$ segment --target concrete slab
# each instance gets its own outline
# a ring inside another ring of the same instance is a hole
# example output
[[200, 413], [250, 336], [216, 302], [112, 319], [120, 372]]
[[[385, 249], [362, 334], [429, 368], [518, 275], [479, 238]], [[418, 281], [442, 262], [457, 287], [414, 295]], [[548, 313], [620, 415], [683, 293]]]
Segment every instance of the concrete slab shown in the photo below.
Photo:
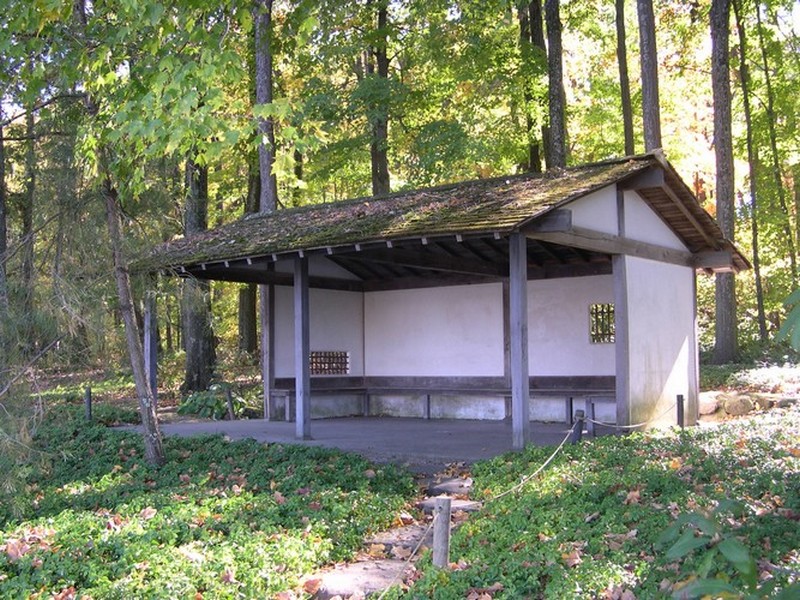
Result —
[[[499, 455], [512, 450], [511, 423], [506, 421], [498, 421], [400, 418], [394, 417], [349, 417], [315, 420], [311, 424], [312, 440], [297, 440], [294, 435], [294, 423], [258, 420], [219, 421], [163, 424], [161, 428], [164, 435], [191, 436], [202, 434], [223, 434], [232, 439], [252, 438], [262, 442], [313, 445], [339, 449], [360, 454], [373, 461], [406, 465], [413, 470], [429, 473], [438, 471], [446, 464], [457, 462], [472, 463]], [[532, 443], [538, 445], [557, 445], [568, 431], [567, 425], [555, 423], [531, 423]]]

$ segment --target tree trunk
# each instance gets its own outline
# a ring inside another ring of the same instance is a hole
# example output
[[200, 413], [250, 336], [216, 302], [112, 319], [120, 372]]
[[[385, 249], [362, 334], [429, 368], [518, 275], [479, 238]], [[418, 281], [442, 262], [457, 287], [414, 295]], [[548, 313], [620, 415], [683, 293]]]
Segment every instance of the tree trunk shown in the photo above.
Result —
[[[273, 102], [273, 64], [271, 49], [271, 38], [272, 32], [271, 21], [273, 0], [255, 0], [254, 16], [256, 105], [267, 105]], [[260, 212], [270, 212], [276, 210], [278, 201], [277, 184], [273, 169], [275, 157], [275, 146], [274, 121], [272, 117], [265, 118], [261, 117], [258, 121], [258, 127], [261, 139], [259, 146], [259, 168], [261, 176], [259, 207]]]
[[[6, 264], [7, 252], [7, 205], [5, 171], [5, 156], [4, 133], [2, 126], [0, 126], [0, 327], [2, 327], [8, 312], [8, 293]], [[0, 123], [4, 119], [2, 106], [0, 106]]]
[[[22, 236], [22, 308], [24, 317], [28, 323], [32, 323], [34, 292], [34, 246], [35, 236], [33, 228], [33, 220], [36, 184], [35, 127], [33, 104], [30, 105], [26, 117], [26, 135], [25, 174], [25, 197], [21, 205]], [[27, 345], [33, 344], [33, 331], [28, 330]]]
[[[370, 119], [371, 131], [370, 149], [372, 190], [373, 195], [384, 195], [390, 193], [390, 177], [388, 167], [388, 95], [388, 91], [382, 95], [382, 100], [373, 109], [373, 114]], [[388, 20], [387, 0], [379, 0], [377, 18], [376, 45], [371, 50], [377, 65], [377, 76], [384, 86], [388, 89], [389, 61], [387, 50]], [[373, 75], [375, 71], [370, 60], [368, 66], [368, 72]]]
[[761, 56], [767, 94], [767, 102], [766, 106], [771, 155], [772, 172], [780, 209], [786, 218], [781, 225], [788, 248], [788, 253], [790, 262], [792, 287], [797, 288], [798, 268], [796, 246], [794, 241], [792, 227], [790, 223], [790, 215], [783, 183], [783, 176], [777, 143], [776, 120], [776, 114], [774, 106], [774, 94], [770, 69], [763, 32], [763, 26], [761, 16], [761, 6], [757, 3], [756, 10]]
[[741, 13], [740, 0], [734, 0], [732, 4], [734, 10], [739, 41], [739, 70], [746, 129], [746, 141], [749, 169], [749, 184], [751, 211], [752, 260], [756, 292], [757, 318], [759, 329], [759, 338], [762, 344], [767, 342], [767, 331], [763, 285], [760, 266], [759, 240], [759, 223], [757, 185], [757, 174], [756, 170], [759, 165], [758, 149], [753, 140], [753, 134], [749, 72], [747, 60], [747, 37]]
[[624, 153], [628, 156], [635, 154], [635, 142], [633, 126], [633, 114], [627, 60], [627, 50], [625, 20], [625, 0], [616, 0], [615, 5], [616, 17], [617, 57], [618, 63], [624, 134]]
[[144, 434], [145, 457], [150, 464], [158, 466], [164, 464], [165, 458], [161, 435], [155, 410], [155, 402], [144, 364], [144, 356], [140, 332], [134, 313], [134, 303], [127, 264], [122, 251], [123, 241], [117, 193], [106, 173], [100, 189], [105, 202], [107, 220], [113, 256], [114, 274], [119, 300], [119, 310], [124, 323], [125, 334], [129, 352]]
[[[246, 284], [238, 289], [238, 348], [240, 352], [254, 357], [258, 349], [258, 342], [256, 313], [257, 307], [257, 289], [255, 284]], [[245, 203], [244, 214], [258, 213], [260, 192], [260, 177], [258, 171], [251, 163], [248, 174], [248, 189]]]
[[[728, 239], [733, 240], [735, 225], [734, 196], [734, 171], [731, 126], [731, 102], [729, 56], [729, 34], [730, 0], [712, 0], [710, 19], [712, 46], [712, 87], [714, 107], [714, 140], [716, 167], [716, 193], [717, 219], [723, 234]], [[718, 364], [732, 362], [736, 356], [737, 329], [735, 287], [732, 273], [717, 274], [716, 283], [716, 305], [714, 361]]]
[[550, 158], [548, 168], [562, 168], [566, 166], [566, 132], [565, 109], [565, 94], [563, 86], [562, 45], [561, 35], [560, 0], [545, 0], [545, 16], [547, 29], [548, 49], [548, 108], [550, 128], [549, 152]]
[[[183, 307], [184, 335], [186, 354], [184, 381], [181, 389], [185, 392], [204, 391], [211, 385], [216, 360], [211, 319], [210, 282], [189, 278], [184, 281], [183, 292]], [[208, 196], [208, 186], [207, 167], [198, 165], [191, 160], [186, 161], [186, 198], [184, 214], [184, 234], [189, 237], [207, 229]]]
[[637, 0], [637, 5], [640, 39], [643, 120], [645, 151], [649, 152], [662, 147], [658, 77], [658, 64], [655, 22], [652, 0]]
[[531, 111], [533, 100], [531, 89], [532, 84], [531, 75], [533, 71], [534, 61], [530, 20], [530, 4], [524, 3], [518, 7], [519, 39], [523, 78], [523, 94], [527, 144], [528, 150], [528, 159], [524, 170], [534, 173], [541, 173], [542, 169], [539, 144], [535, 137], [534, 131], [535, 123], [531, 115]]
[[[540, 62], [546, 67], [548, 60], [548, 54], [544, 34], [542, 0], [533, 0], [528, 4], [528, 8], [532, 45], [533, 43], [535, 61]], [[550, 141], [549, 124], [543, 123], [541, 127], [542, 138], [542, 147], [544, 151], [544, 157], [545, 167], [548, 168], [552, 165], [552, 160], [549, 155]], [[546, 103], [543, 97], [537, 100], [542, 106]], [[541, 162], [539, 166], [541, 168]]]

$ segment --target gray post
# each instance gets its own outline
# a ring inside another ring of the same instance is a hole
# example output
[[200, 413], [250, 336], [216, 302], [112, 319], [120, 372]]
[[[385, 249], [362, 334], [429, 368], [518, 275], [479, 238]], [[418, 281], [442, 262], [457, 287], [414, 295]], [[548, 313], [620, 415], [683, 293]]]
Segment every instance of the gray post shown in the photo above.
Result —
[[522, 233], [512, 233], [509, 238], [509, 306], [510, 328], [510, 362], [512, 397], [512, 434], [513, 448], [517, 450], [523, 449], [529, 440], [530, 434], [530, 417], [529, 413], [530, 391], [528, 355], [528, 301], [527, 278], [527, 239]]
[[310, 417], [310, 335], [308, 258], [299, 256], [295, 259], [294, 274], [294, 314], [296, 405], [296, 439], [311, 439]]
[[88, 422], [92, 420], [92, 394], [91, 387], [86, 387], [84, 391], [85, 418]]
[[145, 298], [144, 327], [144, 358], [146, 371], [148, 378], [148, 382], [152, 391], [155, 406], [157, 403], [157, 330], [156, 297], [155, 292], [147, 291]]
[[680, 427], [684, 428], [685, 424], [684, 407], [684, 395], [680, 394], [677, 397], [677, 422]]
[[584, 411], [578, 409], [575, 413], [575, 423], [573, 427], [571, 439], [572, 444], [576, 444], [580, 442], [582, 438], [582, 434], [584, 425]]
[[226, 387], [225, 394], [226, 392], [226, 401], [228, 416], [228, 420], [236, 420], [236, 417], [233, 405], [233, 400], [232, 391], [230, 387]]
[[447, 568], [449, 564], [450, 528], [451, 516], [451, 498], [444, 496], [435, 498], [433, 515], [434, 519], [433, 532], [433, 565], [440, 568]]
[[[265, 420], [275, 419], [277, 415], [272, 415], [272, 394], [274, 387], [275, 372], [274, 365], [275, 323], [275, 287], [271, 284], [260, 284], [258, 288], [259, 298], [259, 311], [261, 331], [261, 346], [260, 350], [261, 360], [263, 403], [263, 415]], [[267, 274], [274, 272], [274, 263], [267, 264]]]

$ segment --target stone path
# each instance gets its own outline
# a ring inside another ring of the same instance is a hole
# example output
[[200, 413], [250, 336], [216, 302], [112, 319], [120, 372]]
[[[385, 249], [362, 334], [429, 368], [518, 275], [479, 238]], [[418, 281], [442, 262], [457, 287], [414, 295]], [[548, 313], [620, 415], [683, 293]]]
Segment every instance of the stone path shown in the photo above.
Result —
[[[480, 504], [467, 499], [472, 487], [472, 480], [461, 465], [456, 466], [428, 480], [425, 495], [416, 505], [424, 517], [415, 521], [411, 515], [400, 516], [404, 525], [377, 534], [365, 541], [364, 549], [353, 563], [344, 564], [316, 574], [306, 580], [315, 582], [310, 586], [317, 589], [314, 598], [318, 600], [359, 600], [379, 593], [391, 586], [401, 584], [413, 569], [413, 565], [425, 549], [432, 548], [433, 538], [430, 526], [435, 497], [445, 495], [451, 498], [452, 521], [456, 524], [465, 518], [465, 514], [480, 509]], [[418, 553], [413, 553], [419, 547]]]

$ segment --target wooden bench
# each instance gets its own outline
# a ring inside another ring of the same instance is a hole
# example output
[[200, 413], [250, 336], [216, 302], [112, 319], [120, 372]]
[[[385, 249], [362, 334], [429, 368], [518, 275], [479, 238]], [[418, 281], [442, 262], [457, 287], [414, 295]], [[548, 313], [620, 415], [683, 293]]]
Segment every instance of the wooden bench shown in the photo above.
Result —
[[[425, 397], [424, 417], [431, 418], [431, 396], [441, 395], [464, 396], [487, 396], [502, 397], [506, 399], [505, 416], [510, 416], [511, 389], [505, 377], [489, 377], [381, 376], [326, 376], [311, 378], [311, 395], [356, 395], [361, 397], [363, 416], [370, 415], [370, 397], [380, 395], [415, 395]], [[565, 424], [573, 424], [574, 399], [585, 401], [587, 417], [594, 418], [596, 402], [615, 401], [615, 376], [532, 376], [530, 380], [530, 397], [540, 396], [563, 397], [565, 401]], [[276, 415], [275, 402], [278, 398], [283, 399], [286, 420], [291, 420], [290, 401], [295, 393], [294, 378], [278, 378], [275, 383], [270, 406], [270, 415]]]

